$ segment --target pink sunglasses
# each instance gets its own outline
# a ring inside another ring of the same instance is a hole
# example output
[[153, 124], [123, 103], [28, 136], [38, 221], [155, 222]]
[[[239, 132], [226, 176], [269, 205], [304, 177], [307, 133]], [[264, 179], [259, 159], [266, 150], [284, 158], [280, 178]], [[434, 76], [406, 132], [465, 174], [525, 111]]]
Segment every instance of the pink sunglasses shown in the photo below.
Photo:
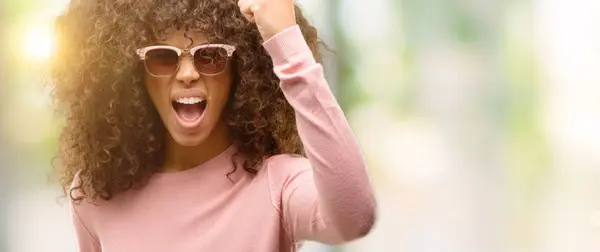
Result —
[[151, 75], [157, 77], [168, 77], [174, 74], [178, 71], [180, 64], [180, 58], [184, 53], [192, 56], [194, 65], [196, 69], [200, 74], [208, 76], [218, 75], [224, 71], [230, 58], [233, 54], [235, 50], [234, 46], [223, 44], [205, 44], [182, 50], [174, 46], [162, 45], [148, 46], [135, 51], [144, 63], [147, 72]]

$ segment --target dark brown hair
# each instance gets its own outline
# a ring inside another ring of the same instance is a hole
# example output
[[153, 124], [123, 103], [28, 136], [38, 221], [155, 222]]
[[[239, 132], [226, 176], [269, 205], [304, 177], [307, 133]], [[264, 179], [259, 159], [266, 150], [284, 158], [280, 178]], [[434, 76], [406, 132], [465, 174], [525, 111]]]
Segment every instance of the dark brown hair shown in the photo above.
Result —
[[[116, 194], [144, 184], [151, 175], [163, 164], [165, 129], [143, 85], [143, 73], [139, 68], [140, 63], [135, 53], [135, 49], [154, 43], [165, 29], [175, 26], [185, 26], [202, 31], [210, 41], [227, 43], [237, 47], [233, 60], [234, 86], [226, 113], [228, 126], [240, 153], [248, 158], [242, 167], [248, 172], [255, 173], [264, 157], [282, 153], [302, 154], [303, 150], [296, 127], [293, 108], [289, 105], [279, 87], [279, 80], [273, 71], [273, 63], [262, 45], [262, 40], [256, 25], [247, 21], [240, 13], [235, 0], [81, 0], [72, 1], [67, 11], [56, 20], [58, 47], [52, 66], [53, 97], [67, 121], [59, 138], [59, 151], [53, 164], [65, 193], [77, 201], [85, 198], [109, 200]], [[317, 32], [307, 21], [300, 9], [296, 6], [296, 17], [305, 39], [316, 58], [320, 62]], [[72, 194], [77, 190], [77, 198]]]

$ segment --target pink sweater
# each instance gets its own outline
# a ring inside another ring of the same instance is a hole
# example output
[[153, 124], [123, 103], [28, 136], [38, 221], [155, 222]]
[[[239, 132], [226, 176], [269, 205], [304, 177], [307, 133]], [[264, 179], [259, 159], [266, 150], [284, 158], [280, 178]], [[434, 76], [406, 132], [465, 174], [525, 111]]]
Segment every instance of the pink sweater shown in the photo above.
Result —
[[233, 146], [214, 158], [192, 169], [179, 172], [154, 174], [147, 186], [140, 190], [132, 190], [119, 194], [109, 201], [73, 204], [71, 210], [80, 252], [102, 251], [107, 252], [142, 252], [254, 251], [258, 252], [277, 251], [295, 251], [302, 240], [311, 240], [331, 244], [338, 244], [362, 237], [367, 234], [374, 224], [376, 203], [369, 180], [365, 160], [342, 111], [324, 79], [322, 66], [315, 61], [298, 27], [294, 25], [263, 44], [274, 62], [274, 70], [281, 80], [281, 87], [287, 99], [296, 111], [297, 127], [308, 158], [289, 155], [279, 155], [268, 158], [255, 176], [248, 175], [242, 168], [230, 176], [233, 182], [225, 175], [232, 170], [231, 156], [237, 149]]

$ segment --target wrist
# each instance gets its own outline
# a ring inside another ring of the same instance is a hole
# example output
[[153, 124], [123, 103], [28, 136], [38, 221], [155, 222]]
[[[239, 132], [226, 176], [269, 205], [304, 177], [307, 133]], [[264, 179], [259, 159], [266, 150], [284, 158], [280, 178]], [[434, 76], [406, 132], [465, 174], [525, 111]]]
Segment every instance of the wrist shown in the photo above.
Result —
[[272, 59], [274, 64], [277, 65], [284, 63], [293, 58], [297, 60], [299, 56], [302, 57], [302, 61], [311, 64], [316, 62], [309, 47], [306, 42], [298, 25], [295, 25], [279, 33], [270, 39], [264, 42], [263, 45]]
[[295, 20], [292, 22], [283, 23], [279, 25], [278, 25], [272, 29], [266, 30], [260, 34], [262, 35], [263, 41], [267, 41], [271, 39], [281, 33], [297, 25], [295, 21]]

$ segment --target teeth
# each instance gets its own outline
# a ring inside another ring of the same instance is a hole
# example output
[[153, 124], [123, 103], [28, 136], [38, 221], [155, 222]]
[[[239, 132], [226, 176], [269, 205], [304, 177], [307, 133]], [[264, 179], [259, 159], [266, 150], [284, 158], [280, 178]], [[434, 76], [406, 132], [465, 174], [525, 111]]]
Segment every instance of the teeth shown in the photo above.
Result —
[[180, 98], [176, 99], [176, 102], [184, 104], [194, 104], [199, 103], [203, 101], [204, 100], [198, 97], [182, 97], [184, 98]]

